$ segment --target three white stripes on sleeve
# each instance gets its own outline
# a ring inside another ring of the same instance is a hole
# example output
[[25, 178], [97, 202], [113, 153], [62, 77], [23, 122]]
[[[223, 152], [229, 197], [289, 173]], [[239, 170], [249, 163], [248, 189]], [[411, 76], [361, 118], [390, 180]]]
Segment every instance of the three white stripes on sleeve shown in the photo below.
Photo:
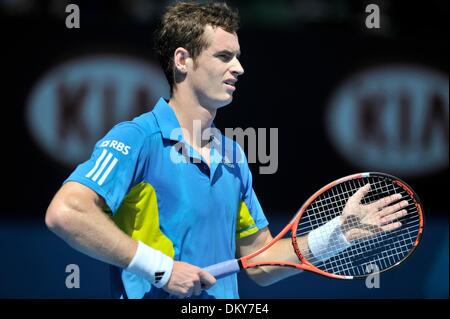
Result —
[[[94, 167], [84, 176], [91, 179], [96, 182], [100, 185], [102, 185], [117, 163], [118, 159], [114, 157], [112, 153], [106, 151], [108, 150], [103, 150], [101, 154], [96, 161]], [[112, 160], [111, 162], [111, 158], [113, 158]]]

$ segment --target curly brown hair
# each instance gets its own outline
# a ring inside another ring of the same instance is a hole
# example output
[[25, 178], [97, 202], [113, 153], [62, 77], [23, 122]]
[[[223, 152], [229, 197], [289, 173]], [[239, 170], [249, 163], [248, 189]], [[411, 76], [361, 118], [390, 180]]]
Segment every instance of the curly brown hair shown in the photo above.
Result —
[[154, 40], [155, 50], [160, 64], [168, 80], [172, 93], [174, 84], [175, 74], [173, 56], [175, 50], [179, 47], [183, 47], [189, 52], [190, 56], [194, 61], [200, 54], [209, 45], [203, 36], [204, 30], [206, 26], [219, 27], [230, 33], [237, 32], [239, 25], [239, 17], [237, 9], [232, 9], [225, 3], [206, 3], [178, 2], [168, 7], [161, 19], [160, 24], [156, 30], [154, 36]]

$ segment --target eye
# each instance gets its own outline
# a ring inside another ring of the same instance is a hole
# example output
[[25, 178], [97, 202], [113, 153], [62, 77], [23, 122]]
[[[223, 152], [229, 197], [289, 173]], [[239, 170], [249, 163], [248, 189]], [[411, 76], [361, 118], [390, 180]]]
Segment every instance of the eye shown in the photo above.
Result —
[[225, 62], [229, 62], [232, 58], [232, 56], [228, 54], [219, 54], [217, 57], [223, 61]]

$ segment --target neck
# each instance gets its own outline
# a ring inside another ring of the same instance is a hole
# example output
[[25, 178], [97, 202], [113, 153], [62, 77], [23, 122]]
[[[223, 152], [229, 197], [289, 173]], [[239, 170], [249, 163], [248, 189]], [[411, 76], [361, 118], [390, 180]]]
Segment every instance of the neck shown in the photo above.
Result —
[[209, 141], [201, 139], [205, 130], [209, 129], [211, 126], [216, 114], [216, 110], [208, 108], [200, 104], [200, 103], [196, 97], [188, 92], [181, 92], [179, 89], [174, 91], [168, 103], [173, 109], [176, 115], [178, 121], [182, 129], [186, 130], [188, 134], [183, 134], [186, 141], [195, 147], [203, 147], [207, 145]]

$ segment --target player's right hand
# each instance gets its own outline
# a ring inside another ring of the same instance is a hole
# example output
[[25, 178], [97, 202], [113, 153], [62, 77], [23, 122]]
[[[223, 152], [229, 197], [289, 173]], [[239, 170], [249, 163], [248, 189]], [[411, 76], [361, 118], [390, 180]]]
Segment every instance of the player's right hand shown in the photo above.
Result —
[[201, 294], [203, 289], [208, 289], [216, 283], [216, 279], [206, 271], [200, 268], [184, 262], [174, 261], [171, 277], [167, 283], [163, 288], [165, 291], [180, 298], [188, 298], [193, 295], [197, 296]]

